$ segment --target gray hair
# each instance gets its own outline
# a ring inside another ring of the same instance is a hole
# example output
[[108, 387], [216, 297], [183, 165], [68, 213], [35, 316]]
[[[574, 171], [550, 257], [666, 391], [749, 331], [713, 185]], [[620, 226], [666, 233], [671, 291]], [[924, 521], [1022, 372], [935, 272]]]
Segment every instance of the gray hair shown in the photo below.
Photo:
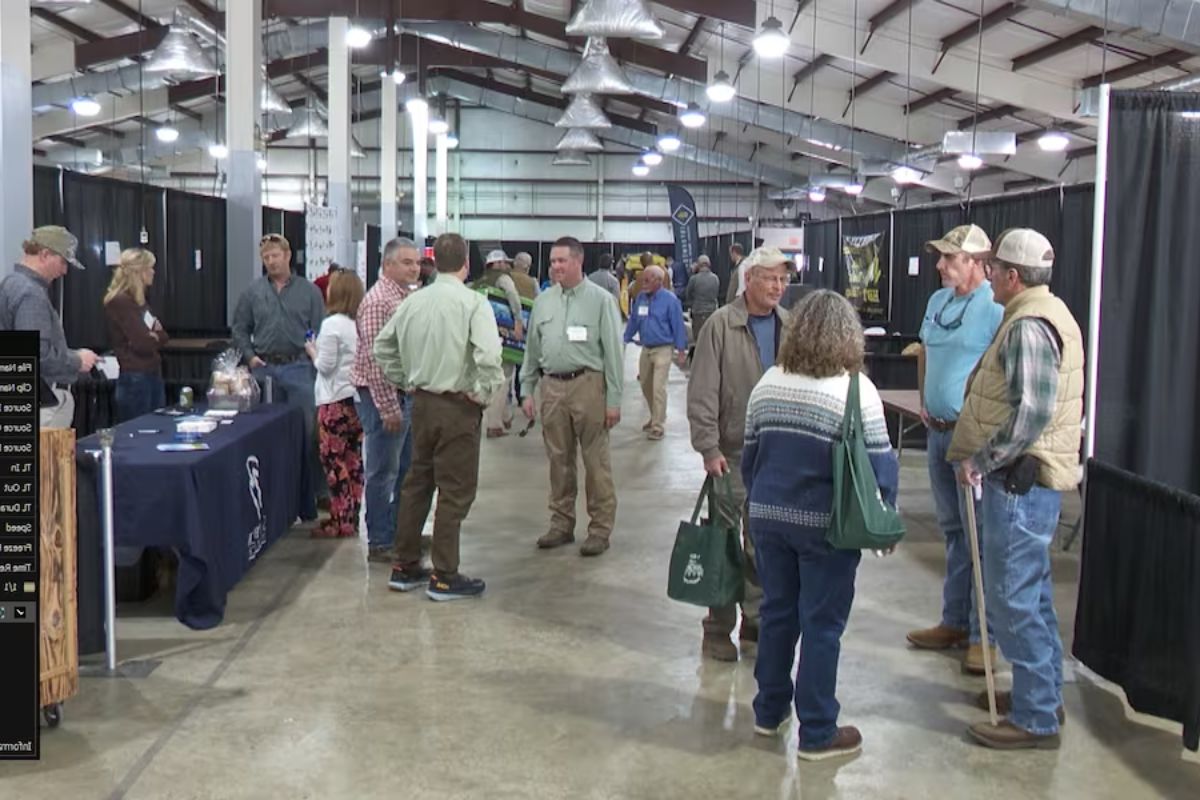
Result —
[[400, 249], [410, 249], [419, 250], [415, 242], [410, 239], [403, 237], [396, 237], [388, 242], [383, 252], [382, 262], [394, 261], [397, 256]]
[[533, 259], [529, 253], [523, 251], [517, 253], [514, 258], [513, 263], [514, 269], [524, 272], [528, 272], [532, 264]]
[[1022, 283], [1027, 287], [1045, 286], [1051, 284], [1053, 267], [1039, 267], [1011, 264], [1005, 264], [1016, 271]]

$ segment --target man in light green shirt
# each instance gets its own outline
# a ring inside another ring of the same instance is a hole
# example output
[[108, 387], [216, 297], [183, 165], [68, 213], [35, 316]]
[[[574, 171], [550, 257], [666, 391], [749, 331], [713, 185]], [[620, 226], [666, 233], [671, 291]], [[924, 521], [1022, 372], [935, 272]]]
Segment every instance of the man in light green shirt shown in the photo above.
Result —
[[[478, 480], [482, 410], [493, 393], [505, 381], [501, 364], [501, 344], [493, 312], [485, 298], [463, 285], [468, 272], [467, 245], [458, 234], [444, 234], [436, 240], [433, 253], [438, 276], [430, 286], [409, 296], [379, 333], [372, 351], [386, 378], [414, 396], [410, 417], [414, 456], [402, 487], [397, 524], [395, 561], [388, 587], [405, 592], [427, 583], [426, 595], [436, 601], [479, 597], [485, 589], [484, 582], [458, 572], [460, 527], [475, 498]], [[432, 541], [433, 572], [420, 565], [420, 540], [435, 489], [439, 492]]]
[[539, 548], [554, 548], [574, 541], [577, 486], [577, 447], [581, 452], [587, 476], [588, 535], [580, 551], [583, 556], [596, 556], [608, 550], [617, 504], [609, 454], [609, 429], [619, 422], [623, 375], [620, 313], [611, 294], [583, 276], [583, 245], [576, 239], [564, 236], [553, 245], [549, 262], [552, 286], [535, 299], [527, 332], [526, 350], [521, 370], [523, 409], [529, 419], [535, 418], [534, 390], [540, 387], [543, 437], [550, 465], [551, 496], [549, 505], [552, 517], [550, 531], [538, 540]]

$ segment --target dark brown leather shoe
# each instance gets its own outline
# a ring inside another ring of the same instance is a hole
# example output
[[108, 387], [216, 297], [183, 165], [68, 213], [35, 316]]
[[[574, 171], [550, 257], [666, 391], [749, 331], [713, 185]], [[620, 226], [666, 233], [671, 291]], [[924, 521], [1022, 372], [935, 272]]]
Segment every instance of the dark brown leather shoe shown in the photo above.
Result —
[[1007, 719], [994, 726], [987, 722], [977, 723], [968, 727], [968, 734], [977, 742], [986, 747], [999, 750], [1041, 749], [1046, 750], [1059, 749], [1061, 743], [1059, 734], [1038, 735], [1024, 730], [1014, 725]]
[[[962, 666], [963, 673], [974, 675], [982, 675], [986, 674], [982, 643], [971, 643], [968, 647], [963, 659]], [[994, 671], [998, 661], [997, 647], [991, 646], [991, 662]]]
[[608, 550], [610, 545], [608, 539], [595, 535], [588, 535], [585, 540], [580, 549], [580, 554], [585, 557], [590, 557], [597, 556]]
[[573, 533], [552, 530], [538, 539], [537, 544], [538, 548], [543, 549], [550, 549], [573, 543], [575, 540]]
[[797, 750], [797, 757], [808, 762], [853, 755], [861, 751], [863, 738], [861, 734], [857, 728], [852, 726], [839, 727], [832, 741], [824, 747], [812, 749], [801, 747]]
[[[1012, 695], [1011, 691], [997, 691], [996, 696], [997, 714], [1006, 715], [1010, 713], [1012, 708]], [[975, 699], [975, 705], [982, 710], [989, 711], [989, 704], [986, 690], [977, 695]], [[1056, 714], [1060, 726], [1065, 724], [1065, 709], [1061, 704], [1057, 709]]]
[[967, 630], [951, 628], [940, 624], [932, 628], [912, 631], [907, 634], [907, 641], [918, 649], [937, 650], [943, 650], [966, 645], [970, 634]]
[[728, 635], [720, 635], [705, 633], [702, 644], [702, 653], [703, 657], [722, 662], [736, 662], [738, 658], [738, 648], [733, 644]]

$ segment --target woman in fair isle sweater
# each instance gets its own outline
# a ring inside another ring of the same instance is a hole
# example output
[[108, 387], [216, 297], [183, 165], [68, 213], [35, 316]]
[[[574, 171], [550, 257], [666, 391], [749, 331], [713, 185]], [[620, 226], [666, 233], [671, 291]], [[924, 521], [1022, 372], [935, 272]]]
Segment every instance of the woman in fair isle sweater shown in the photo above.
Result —
[[[749, 505], [749, 524], [763, 591], [756, 675], [759, 690], [754, 702], [757, 734], [773, 737], [791, 720], [789, 705], [793, 700], [800, 724], [798, 757], [814, 761], [860, 751], [863, 737], [855, 727], [838, 727], [839, 704], [835, 696], [840, 643], [852, 603], [860, 551], [835, 550], [825, 541], [832, 503], [832, 443], [840, 434], [851, 373], [863, 369], [864, 339], [858, 314], [844, 297], [831, 291], [817, 291], [798, 304], [774, 367], [767, 371], [752, 392], [748, 405], [742, 467]], [[860, 395], [866, 445], [884, 499], [895, 503], [899, 464], [890, 446], [882, 405], [876, 388], [865, 375], [860, 375]], [[801, 648], [799, 666], [794, 681], [791, 672], [798, 640]]]

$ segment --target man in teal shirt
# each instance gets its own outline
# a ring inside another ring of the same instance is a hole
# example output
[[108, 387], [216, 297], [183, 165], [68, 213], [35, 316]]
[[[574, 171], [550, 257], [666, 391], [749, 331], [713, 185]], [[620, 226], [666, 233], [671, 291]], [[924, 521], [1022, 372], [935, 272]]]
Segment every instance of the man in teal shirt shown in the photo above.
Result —
[[579, 551], [585, 556], [596, 556], [608, 550], [617, 504], [610, 461], [608, 431], [619, 422], [623, 380], [620, 314], [615, 300], [606, 290], [583, 277], [583, 245], [571, 236], [556, 240], [550, 255], [551, 286], [537, 297], [531, 313], [521, 374], [524, 413], [531, 421], [535, 417], [534, 390], [540, 386], [543, 437], [550, 466], [550, 530], [536, 542], [544, 550], [574, 542], [577, 483], [577, 448], [581, 451], [586, 473], [587, 504], [590, 520], [587, 537]]
[[981, 675], [983, 668], [983, 654], [977, 613], [973, 612], [972, 562], [964, 524], [965, 512], [952, 465], [945, 459], [963, 401], [968, 378], [990, 344], [1003, 316], [1003, 307], [993, 301], [991, 284], [985, 279], [985, 263], [992, 246], [985, 232], [974, 224], [955, 227], [941, 239], [927, 243], [927, 249], [940, 255], [936, 265], [944, 286], [930, 297], [920, 333], [923, 345], [918, 368], [922, 402], [922, 417], [927, 429], [927, 459], [938, 522], [946, 540], [946, 571], [941, 622], [932, 628], [910, 632], [906, 638], [915, 648], [943, 650], [968, 644], [963, 664], [965, 671]]

